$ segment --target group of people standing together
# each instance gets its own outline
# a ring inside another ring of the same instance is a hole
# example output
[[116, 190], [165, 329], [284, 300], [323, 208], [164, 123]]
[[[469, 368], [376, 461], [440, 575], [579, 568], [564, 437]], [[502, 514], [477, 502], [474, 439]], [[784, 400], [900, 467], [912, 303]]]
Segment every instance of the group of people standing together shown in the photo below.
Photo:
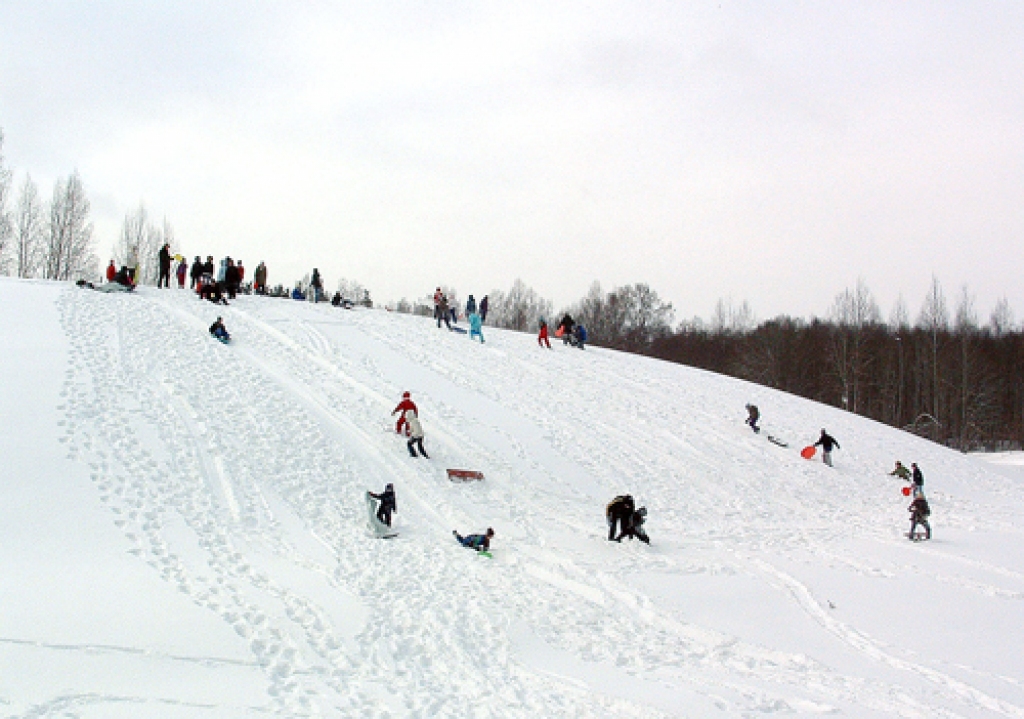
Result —
[[[587, 333], [583, 324], [575, 322], [567, 312], [561, 320], [555, 332], [555, 336], [562, 338], [564, 344], [584, 349], [587, 338]], [[543, 316], [540, 320], [540, 327], [538, 337], [538, 345], [551, 349], [549, 337], [549, 328]]]
[[[478, 306], [473, 294], [470, 294], [466, 304], [465, 313], [470, 325], [469, 334], [470, 339], [478, 338], [481, 343], [485, 341], [481, 330], [489, 309], [489, 298], [485, 295]], [[457, 324], [458, 312], [456, 308], [450, 304], [448, 299], [440, 287], [437, 287], [433, 296], [434, 308], [434, 317], [440, 329], [442, 321], [450, 331], [466, 332], [451, 325]]]

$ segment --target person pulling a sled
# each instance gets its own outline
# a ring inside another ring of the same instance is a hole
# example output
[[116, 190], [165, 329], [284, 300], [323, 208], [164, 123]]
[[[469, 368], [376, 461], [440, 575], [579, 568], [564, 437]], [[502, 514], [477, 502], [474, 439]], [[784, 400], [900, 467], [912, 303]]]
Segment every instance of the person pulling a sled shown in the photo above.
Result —
[[813, 446], [821, 446], [823, 451], [823, 461], [828, 467], [833, 467], [831, 456], [832, 448], [841, 448], [838, 442], [822, 428], [819, 440]]
[[748, 412], [748, 419], [745, 421], [755, 433], [759, 433], [760, 429], [757, 425], [760, 415], [758, 407], [755, 405], [749, 403], [745, 405]]
[[[418, 413], [417, 406], [412, 402], [410, 393], [407, 391], [402, 394], [402, 400], [392, 412], [392, 416], [399, 413], [399, 417], [396, 424], [396, 433], [401, 434], [404, 426], [406, 425], [405, 412], [411, 409], [414, 413]], [[408, 435], [408, 431], [405, 433]]]
[[908, 536], [912, 541], [915, 540], [915, 530], [919, 524], [924, 527], [925, 531], [924, 539], [929, 540], [931, 535], [931, 530], [928, 518], [930, 515], [930, 507], [923, 493], [919, 488], [915, 488], [915, 498], [907, 509], [911, 514], [910, 522], [911, 520], [910, 530]]
[[627, 524], [631, 519], [635, 508], [634, 501], [631, 495], [621, 495], [614, 498], [606, 507], [606, 518], [609, 528], [608, 541], [619, 541], [620, 537], [616, 540], [616, 523], [618, 523], [621, 532], [625, 532]]
[[209, 330], [210, 334], [219, 340], [224, 341], [230, 340], [230, 336], [225, 327], [222, 320], [222, 317], [218, 317], [216, 321], [210, 326]]
[[392, 512], [397, 512], [396, 498], [394, 488], [392, 483], [388, 483], [382, 493], [378, 494], [367, 492], [368, 496], [379, 501], [379, 503], [376, 515], [378, 520], [388, 527], [391, 527], [391, 516]]
[[631, 513], [631, 514], [624, 524], [622, 529], [615, 541], [621, 542], [624, 537], [636, 538], [648, 545], [650, 544], [649, 538], [643, 528], [643, 525], [646, 519], [647, 511], [645, 507], [640, 507]]
[[418, 447], [421, 456], [430, 459], [423, 446], [423, 441], [424, 435], [422, 427], [417, 417], [416, 411], [410, 409], [405, 411], [405, 418], [409, 431], [409, 438], [407, 445], [411, 457], [418, 457], [415, 447]]
[[473, 534], [463, 537], [455, 530], [452, 531], [454, 537], [463, 547], [472, 548], [479, 552], [488, 551], [490, 547], [490, 539], [495, 535], [493, 528], [488, 528], [484, 534]]

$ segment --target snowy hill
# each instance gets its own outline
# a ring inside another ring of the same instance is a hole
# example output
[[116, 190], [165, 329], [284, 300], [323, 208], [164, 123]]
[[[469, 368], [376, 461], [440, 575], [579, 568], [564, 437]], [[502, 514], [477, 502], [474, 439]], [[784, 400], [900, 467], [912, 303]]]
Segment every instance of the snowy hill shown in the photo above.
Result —
[[[134, 295], [107, 295], [62, 284], [1, 279], [0, 289], [0, 715], [16, 717], [745, 717], [773, 714], [884, 717], [1024, 717], [1024, 508], [1024, 475], [1011, 457], [998, 466], [958, 454], [853, 415], [732, 379], [598, 348], [540, 350], [532, 336], [485, 328], [485, 346], [416, 317], [249, 296], [221, 309], [181, 291], [144, 288]], [[888, 475], [896, 459], [919, 462], [925, 473], [935, 536], [931, 542], [911, 544], [901, 482]], [[604, 505], [626, 491], [648, 508], [651, 545], [607, 542]], [[389, 415], [406, 389], [419, 406], [431, 459], [410, 459]], [[369, 531], [364, 493], [396, 484], [398, 538], [380, 541]], [[842, 443], [833, 469], [798, 456], [824, 426]], [[458, 546], [450, 532], [475, 532], [496, 529], [493, 561]], [[206, 329], [219, 313], [235, 338], [228, 347], [211, 340]], [[743, 423], [748, 400], [761, 406], [765, 430], [756, 436]], [[484, 482], [453, 483], [444, 474], [447, 467], [482, 470]], [[767, 433], [788, 441], [786, 449], [766, 441]]]

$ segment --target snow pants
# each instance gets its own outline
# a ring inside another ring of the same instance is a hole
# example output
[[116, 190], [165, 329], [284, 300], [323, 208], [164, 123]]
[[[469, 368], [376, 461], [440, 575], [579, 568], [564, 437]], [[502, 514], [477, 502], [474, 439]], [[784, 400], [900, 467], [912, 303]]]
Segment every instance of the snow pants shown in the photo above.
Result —
[[929, 523], [926, 518], [916, 517], [912, 517], [909, 534], [912, 539], [916, 528], [919, 524], [925, 528], [925, 538], [930, 539], [931, 532]]
[[479, 337], [481, 343], [484, 343], [484, 339], [482, 333], [482, 331], [478, 330], [471, 330], [469, 334], [469, 338], [471, 339], [475, 336]]
[[425, 458], [429, 458], [423, 447], [423, 437], [413, 437], [408, 440], [407, 446], [411, 456], [416, 457], [418, 456], [414, 447], [418, 447], [420, 454]]
[[169, 289], [170, 268], [161, 267], [159, 273], [158, 283], [157, 287], [159, 288], [162, 286]]
[[381, 503], [378, 508], [376, 515], [377, 519], [387, 526], [391, 527], [391, 518], [392, 508], [388, 505]]

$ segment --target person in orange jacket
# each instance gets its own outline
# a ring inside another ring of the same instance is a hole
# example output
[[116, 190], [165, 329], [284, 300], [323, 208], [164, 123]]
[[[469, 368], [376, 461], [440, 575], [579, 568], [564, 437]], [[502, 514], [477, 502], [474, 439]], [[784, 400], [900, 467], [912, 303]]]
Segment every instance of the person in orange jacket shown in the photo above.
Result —
[[407, 391], [403, 393], [402, 400], [392, 412], [393, 417], [397, 412], [399, 415], [396, 425], [396, 433], [401, 434], [404, 426], [406, 430], [406, 435], [408, 435], [408, 429], [405, 417], [405, 412], [410, 409], [418, 415], [418, 409], [414, 402], [410, 399], [411, 394]]

